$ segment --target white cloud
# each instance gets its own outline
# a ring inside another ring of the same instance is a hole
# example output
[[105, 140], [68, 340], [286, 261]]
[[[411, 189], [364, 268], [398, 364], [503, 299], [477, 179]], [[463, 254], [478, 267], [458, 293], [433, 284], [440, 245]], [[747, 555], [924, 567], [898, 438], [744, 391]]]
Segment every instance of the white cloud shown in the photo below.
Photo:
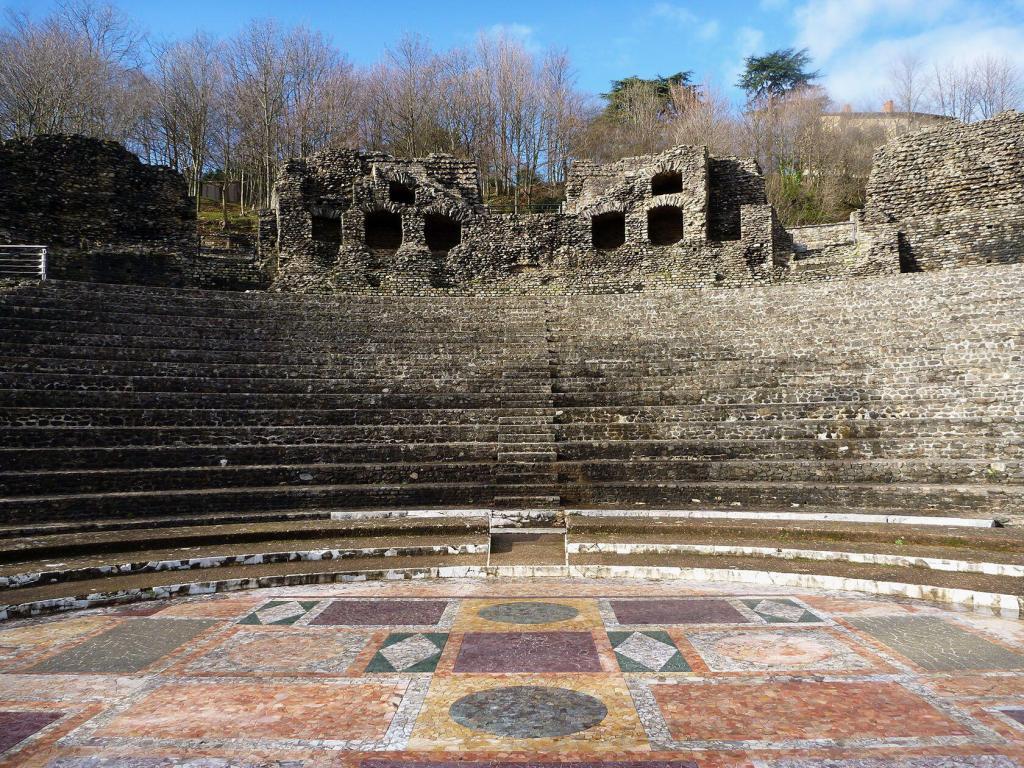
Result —
[[488, 33], [496, 37], [504, 37], [518, 39], [524, 39], [532, 37], [534, 33], [533, 28], [527, 25], [519, 23], [500, 23], [490, 26], [487, 30]]
[[1001, 25], [997, 20], [975, 19], [940, 26], [914, 35], [884, 38], [865, 45], [857, 45], [836, 54], [822, 83], [837, 102], [843, 103], [872, 104], [877, 109], [881, 103], [892, 96], [889, 80], [891, 64], [899, 57], [909, 53], [917, 55], [930, 70], [935, 64], [966, 63], [983, 56], [1006, 57], [1024, 70], [1024, 28]]
[[825, 62], [846, 46], [854, 43], [870, 30], [881, 31], [903, 23], [927, 24], [935, 23], [958, 4], [957, 0], [808, 0], [794, 10], [793, 20], [797, 27], [797, 45], [801, 48], [808, 48], [816, 62]]
[[683, 29], [694, 32], [700, 39], [709, 40], [716, 38], [720, 31], [720, 24], [716, 19], [703, 20], [687, 7], [667, 2], [659, 2], [651, 8], [650, 14], [654, 17], [667, 20]]
[[499, 23], [492, 25], [484, 30], [484, 34], [495, 39], [501, 39], [518, 42], [526, 50], [536, 52], [540, 50], [541, 46], [535, 36], [534, 28], [525, 24], [512, 22], [514, 23]]
[[765, 36], [762, 30], [748, 26], [742, 26], [736, 32], [733, 42], [733, 50], [734, 58], [730, 58], [723, 67], [722, 72], [724, 81], [730, 84], [736, 83], [745, 68], [745, 58], [763, 52], [763, 47], [765, 43]]

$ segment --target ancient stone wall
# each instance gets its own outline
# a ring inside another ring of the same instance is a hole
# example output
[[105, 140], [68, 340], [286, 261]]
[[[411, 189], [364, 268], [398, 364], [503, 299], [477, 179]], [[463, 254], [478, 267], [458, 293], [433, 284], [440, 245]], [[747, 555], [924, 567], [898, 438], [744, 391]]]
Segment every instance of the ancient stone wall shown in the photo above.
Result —
[[994, 118], [969, 125], [958, 124], [917, 133], [892, 141], [876, 152], [863, 219], [867, 231], [882, 225], [896, 228], [902, 271], [918, 271], [986, 263], [1020, 261], [1024, 240], [1024, 114], [1008, 112]]
[[[656, 156], [628, 158], [602, 167], [585, 161], [577, 162], [567, 180], [567, 199], [560, 214], [497, 214], [483, 207], [473, 164], [437, 154], [421, 160], [399, 160], [377, 153], [337, 151], [287, 163], [277, 186], [274, 211], [262, 218], [260, 247], [273, 249], [279, 268], [274, 288], [284, 290], [406, 294], [497, 295], [521, 293], [545, 294], [636, 291], [654, 287], [702, 287], [767, 283], [773, 279], [777, 226], [764, 194], [764, 183], [753, 161], [734, 158], [710, 159], [704, 147], [678, 147]], [[723, 210], [714, 225], [726, 236], [709, 237], [709, 194]]]
[[146, 165], [120, 145], [77, 136], [44, 136], [0, 142], [0, 242], [46, 245], [49, 249], [49, 276], [59, 278], [174, 285], [186, 269], [182, 261], [198, 252], [198, 243], [192, 202], [183, 177], [170, 169]]

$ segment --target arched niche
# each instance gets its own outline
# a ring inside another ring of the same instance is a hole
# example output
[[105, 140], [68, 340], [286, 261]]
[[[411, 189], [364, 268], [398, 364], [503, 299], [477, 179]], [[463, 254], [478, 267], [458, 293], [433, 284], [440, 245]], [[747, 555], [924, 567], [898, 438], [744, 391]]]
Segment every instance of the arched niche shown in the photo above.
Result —
[[591, 220], [592, 244], [596, 250], [616, 250], [625, 243], [625, 215], [621, 212], [613, 211], [593, 216]]
[[670, 245], [680, 242], [684, 236], [684, 218], [683, 211], [677, 206], [659, 206], [648, 210], [647, 217], [648, 240], [651, 244], [661, 246]]
[[651, 184], [651, 190], [652, 196], [657, 196], [680, 193], [683, 191], [683, 186], [682, 175], [679, 171], [671, 170], [658, 173], [652, 177]]
[[427, 213], [424, 218], [424, 235], [428, 249], [433, 252], [447, 252], [461, 243], [462, 239], [462, 227], [460, 222], [450, 216], [439, 213]]
[[365, 214], [365, 242], [367, 247], [372, 250], [397, 251], [403, 243], [403, 235], [401, 215], [395, 212], [384, 210], [379, 210]]

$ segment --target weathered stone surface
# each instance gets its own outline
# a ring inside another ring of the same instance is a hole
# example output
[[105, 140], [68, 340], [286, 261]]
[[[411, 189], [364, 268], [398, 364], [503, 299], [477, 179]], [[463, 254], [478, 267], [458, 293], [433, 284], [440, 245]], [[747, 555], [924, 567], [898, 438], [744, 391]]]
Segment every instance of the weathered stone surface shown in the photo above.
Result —
[[900, 260], [904, 271], [919, 271], [977, 264], [1019, 262], [1024, 244], [1024, 115], [1011, 110], [992, 119], [968, 125], [957, 124], [915, 133], [891, 142], [877, 152], [867, 190], [868, 196], [862, 222], [868, 231], [888, 225], [897, 229]]
[[[749, 159], [709, 157], [706, 148], [680, 146], [656, 156], [627, 158], [602, 167], [582, 160], [572, 168], [567, 184], [567, 200], [559, 214], [497, 214], [482, 206], [476, 169], [471, 163], [436, 154], [420, 160], [401, 160], [377, 153], [334, 151], [287, 163], [277, 186], [275, 210], [264, 212], [260, 230], [264, 257], [278, 262], [277, 290], [417, 295], [624, 292], [662, 286], [701, 287], [763, 283], [771, 281], [778, 231], [756, 163]], [[595, 233], [595, 222], [605, 221], [620, 229], [605, 239]]]

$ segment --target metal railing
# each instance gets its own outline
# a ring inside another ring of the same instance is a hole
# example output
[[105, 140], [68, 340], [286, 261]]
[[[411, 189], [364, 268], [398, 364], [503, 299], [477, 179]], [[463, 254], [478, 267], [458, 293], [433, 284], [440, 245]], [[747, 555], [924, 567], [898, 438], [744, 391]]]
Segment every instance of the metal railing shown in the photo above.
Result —
[[38, 245], [0, 245], [0, 278], [27, 279], [47, 280], [47, 247]]

